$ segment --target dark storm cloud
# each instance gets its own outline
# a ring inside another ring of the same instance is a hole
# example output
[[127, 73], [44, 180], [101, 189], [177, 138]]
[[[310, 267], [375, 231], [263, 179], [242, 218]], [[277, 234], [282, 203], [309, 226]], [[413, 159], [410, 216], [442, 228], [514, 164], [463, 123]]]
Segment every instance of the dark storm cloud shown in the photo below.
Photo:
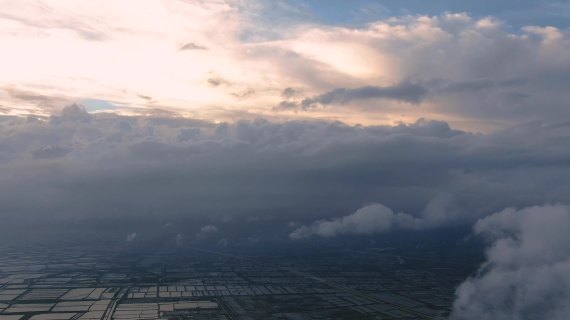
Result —
[[[133, 223], [140, 220], [155, 224], [159, 230], [168, 221], [178, 228], [182, 221], [198, 221], [185, 226], [215, 225], [225, 232], [233, 231], [247, 233], [248, 224], [254, 224], [264, 232], [282, 234], [284, 239], [293, 231], [285, 226], [291, 221], [309, 226], [314, 220], [334, 221], [374, 202], [423, 221], [421, 227], [472, 223], [481, 217], [509, 206], [526, 206], [540, 203], [565, 201], [570, 191], [570, 151], [566, 145], [570, 130], [570, 124], [533, 122], [486, 135], [453, 130], [444, 122], [422, 120], [410, 125], [363, 127], [331, 122], [295, 122], [275, 123], [262, 120], [217, 124], [190, 119], [149, 116], [127, 117], [107, 114], [91, 115], [78, 106], [70, 106], [46, 122], [13, 117], [0, 117], [0, 212], [4, 227], [21, 220], [31, 219], [46, 226], [64, 221], [96, 221], [103, 225], [113, 225], [118, 218]], [[171, 232], [196, 234], [197, 230]]]

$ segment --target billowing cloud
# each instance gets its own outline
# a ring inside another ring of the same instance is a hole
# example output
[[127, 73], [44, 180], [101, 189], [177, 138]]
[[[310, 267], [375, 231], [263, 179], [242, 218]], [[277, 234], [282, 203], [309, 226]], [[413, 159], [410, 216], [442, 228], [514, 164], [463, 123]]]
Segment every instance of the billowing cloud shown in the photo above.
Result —
[[380, 204], [375, 204], [366, 206], [347, 216], [330, 220], [320, 220], [307, 227], [303, 226], [293, 231], [289, 236], [291, 239], [298, 239], [307, 238], [316, 235], [322, 237], [334, 237], [338, 235], [349, 234], [375, 234], [384, 233], [399, 228], [410, 228], [414, 229], [420, 227], [421, 221], [410, 215], [401, 212], [395, 213], [390, 209]]
[[486, 254], [487, 260], [476, 275], [463, 283], [457, 290], [452, 319], [481, 320], [540, 319], [565, 320], [570, 312], [570, 248], [567, 244], [570, 240], [570, 208], [562, 205], [547, 205], [524, 208], [520, 210], [510, 208], [480, 220], [475, 226], [475, 233], [488, 239], [492, 243]]

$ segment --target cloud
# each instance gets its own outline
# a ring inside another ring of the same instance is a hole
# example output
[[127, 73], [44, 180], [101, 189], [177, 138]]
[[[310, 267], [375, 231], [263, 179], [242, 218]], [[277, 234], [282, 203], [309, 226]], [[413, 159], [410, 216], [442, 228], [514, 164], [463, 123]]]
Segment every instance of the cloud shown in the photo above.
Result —
[[300, 93], [295, 89], [290, 87], [284, 89], [281, 94], [281, 97], [287, 99], [296, 97], [300, 95]]
[[209, 78], [208, 77], [207, 83], [212, 86], [217, 87], [222, 85], [231, 86], [231, 83], [228, 81], [218, 76], [213, 76]]
[[128, 234], [126, 238], [126, 242], [132, 242], [136, 239], [137, 235], [137, 233], [132, 233]]
[[217, 226], [213, 225], [204, 225], [196, 235], [196, 239], [201, 240], [203, 240], [210, 237], [215, 234], [217, 234], [219, 230]]
[[178, 233], [175, 238], [176, 242], [176, 245], [179, 246], [183, 246], [184, 244], [184, 235], [180, 233]]
[[[94, 97], [118, 106], [106, 112], [133, 115], [136, 111], [156, 108], [202, 119], [221, 120], [261, 116], [283, 119], [338, 119], [351, 124], [389, 124], [399, 120], [408, 122], [424, 117], [447, 121], [457, 128], [486, 131], [534, 120], [554, 121], [569, 116], [567, 107], [570, 59], [566, 53], [570, 50], [569, 31], [552, 27], [531, 26], [515, 29], [493, 17], [479, 19], [464, 13], [445, 13], [433, 16], [413, 15], [392, 17], [357, 26], [332, 26], [315, 23], [286, 26], [266, 23], [260, 13], [265, 11], [260, 3], [228, 0], [202, 1], [146, 0], [135, 8], [123, 2], [104, 0], [97, 5], [66, 0], [41, 5], [33, 1], [4, 1], [0, 21], [6, 26], [0, 33], [6, 59], [0, 60], [0, 87], [18, 89], [22, 94], [0, 93], [0, 105], [10, 108], [9, 114], [37, 114], [46, 116], [54, 112], [54, 106]], [[20, 59], [30, 52], [43, 52], [37, 59]], [[297, 94], [282, 96], [283, 88], [293, 88]], [[192, 55], [182, 54], [179, 50], [182, 44], [192, 51]], [[294, 112], [307, 107], [311, 112]], [[328, 108], [314, 108], [319, 104]]]
[[[475, 121], [478, 127], [495, 128], [508, 124], [539, 119], [554, 119], [561, 114], [566, 114], [565, 101], [569, 98], [562, 88], [569, 79], [564, 75], [568, 70], [569, 57], [563, 54], [570, 44], [568, 31], [550, 27], [531, 27], [510, 31], [497, 19], [477, 19], [465, 14], [446, 13], [438, 16], [403, 16], [374, 22], [363, 28], [326, 28], [317, 26], [301, 30], [293, 37], [277, 43], [280, 48], [290, 50], [299, 56], [314, 61], [309, 75], [295, 74], [302, 82], [292, 83], [308, 92], [305, 107], [312, 106], [312, 96], [340, 104], [340, 108], [329, 108], [327, 113], [353, 119], [360, 113], [362, 121], [370, 115], [422, 115], [438, 114], [456, 125], [471, 126], [468, 122]], [[417, 86], [386, 99], [386, 88], [403, 79]], [[278, 101], [272, 106], [283, 111], [302, 109], [302, 100], [289, 98]], [[315, 73], [324, 75], [328, 83], [309, 77]], [[358, 99], [377, 96], [385, 99]], [[412, 102], [409, 106], [399, 103], [403, 101]], [[422, 108], [415, 108], [414, 103], [420, 103]], [[350, 115], [346, 115], [345, 109], [353, 111]], [[537, 105], [546, 107], [537, 109]]]
[[216, 233], [218, 232], [218, 228], [216, 226], [212, 225], [205, 225], [207, 226], [203, 226], [200, 230], [200, 233], [204, 234], [211, 233]]
[[389, 208], [380, 204], [373, 204], [364, 207], [349, 215], [344, 217], [331, 220], [321, 220], [317, 221], [310, 226], [303, 226], [293, 231], [289, 236], [292, 239], [298, 239], [307, 238], [315, 235], [326, 238], [346, 234], [368, 235], [384, 233], [397, 228], [417, 228], [419, 220], [410, 215], [403, 213], [395, 213]]
[[[316, 221], [308, 226], [301, 226], [289, 234], [289, 238], [294, 239], [301, 239], [316, 236], [327, 238], [343, 235], [368, 235], [388, 233], [393, 231], [404, 230], [419, 230], [438, 227], [442, 225], [449, 225], [459, 218], [452, 198], [447, 194], [438, 194], [429, 201], [423, 211], [413, 215], [400, 212], [395, 212], [391, 209], [381, 204], [372, 204], [364, 206], [353, 213], [343, 217]], [[287, 226], [294, 226], [290, 221]]]
[[229, 241], [225, 238], [220, 239], [217, 243], [217, 246], [222, 247], [227, 247], [229, 243]]
[[250, 88], [247, 88], [237, 92], [232, 92], [231, 95], [239, 99], [244, 99], [249, 98], [255, 95], [256, 93], [254, 89]]
[[[17, 224], [42, 224], [42, 230], [57, 230], [89, 227], [93, 230], [115, 230], [121, 239], [133, 230], [147, 234], [158, 232], [197, 234], [201, 226], [212, 225], [224, 231], [223, 237], [248, 236], [260, 230], [262, 236], [287, 238], [292, 229], [284, 228], [291, 221], [310, 227], [315, 220], [333, 221], [371, 203], [381, 204], [397, 213], [403, 212], [426, 223], [425, 227], [438, 226], [468, 225], [480, 218], [509, 206], [522, 207], [545, 202], [564, 202], [570, 190], [570, 152], [566, 145], [570, 124], [566, 122], [529, 122], [489, 134], [475, 134], [455, 129], [445, 122], [425, 120], [393, 126], [354, 126], [328, 121], [299, 121], [275, 122], [261, 119], [228, 123], [218, 123], [169, 115], [124, 116], [104, 113], [89, 114], [79, 106], [70, 106], [48, 118], [0, 116], [0, 200], [1, 232], [5, 235]], [[172, 225], [166, 231], [162, 227], [167, 221]]]
[[[287, 109], [308, 109], [315, 108], [319, 105], [347, 104], [355, 101], [364, 100], [383, 99], [394, 100], [414, 104], [419, 104], [429, 92], [425, 87], [407, 82], [403, 82], [392, 86], [383, 87], [373, 86], [368, 86], [350, 89], [344, 88], [338, 88], [323, 94], [310, 98], [305, 98], [299, 104], [288, 101], [281, 101], [274, 109], [278, 110]], [[281, 95], [290, 98], [293, 93], [288, 87]]]
[[478, 221], [474, 228], [475, 233], [489, 240], [491, 245], [486, 254], [487, 258], [477, 275], [465, 281], [457, 290], [452, 319], [522, 319], [549, 319], [558, 320], [567, 319], [570, 309], [570, 249], [567, 244], [570, 239], [570, 208], [562, 205], [547, 205], [524, 208], [520, 210], [509, 208]]
[[186, 50], [207, 50], [208, 48], [204, 46], [199, 45], [195, 43], [191, 42], [192, 43], [188, 43], [182, 46], [179, 50], [183, 51]]
[[86, 122], [91, 120], [91, 116], [85, 109], [85, 108], [80, 105], [76, 104], [72, 104], [62, 109], [61, 114], [59, 118], [51, 118], [56, 122], [60, 120], [63, 121], [75, 121]]
[[382, 87], [369, 86], [352, 89], [348, 89], [342, 88], [333, 90], [308, 100], [304, 105], [310, 105], [314, 103], [331, 104], [337, 103], [344, 104], [357, 100], [380, 99], [387, 99], [401, 101], [409, 103], [419, 103], [427, 93], [427, 89], [421, 86], [407, 82], [403, 82], [392, 86]]

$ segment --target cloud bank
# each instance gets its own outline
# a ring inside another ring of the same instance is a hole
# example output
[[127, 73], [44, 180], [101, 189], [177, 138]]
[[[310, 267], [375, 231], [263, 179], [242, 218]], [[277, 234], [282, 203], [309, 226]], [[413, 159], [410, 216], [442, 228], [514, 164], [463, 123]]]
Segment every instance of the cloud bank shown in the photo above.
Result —
[[435, 226], [465, 225], [510, 206], [523, 207], [546, 202], [565, 202], [570, 191], [570, 152], [566, 145], [570, 130], [568, 122], [531, 122], [489, 134], [475, 134], [453, 129], [445, 122], [424, 120], [395, 126], [351, 126], [337, 122], [309, 121], [274, 122], [263, 120], [216, 123], [193, 119], [152, 116], [128, 117], [111, 114], [89, 114], [79, 106], [69, 106], [60, 113], [48, 118], [0, 117], [0, 213], [3, 222], [0, 227], [9, 231], [14, 224], [42, 224], [42, 230], [71, 224], [88, 225], [94, 228], [122, 228], [121, 237], [135, 230], [140, 234], [147, 234], [135, 224], [154, 226], [159, 231], [169, 222], [173, 238], [177, 233], [198, 234], [202, 225], [216, 225], [220, 230], [250, 235], [256, 230], [287, 237], [291, 230], [285, 226], [291, 221], [308, 226], [319, 220], [341, 223], [336, 235], [359, 230], [352, 224], [363, 212], [345, 221], [336, 218], [353, 213], [368, 203], [382, 204], [394, 212], [401, 212]]
[[480, 220], [475, 226], [475, 233], [488, 239], [492, 245], [487, 252], [487, 260], [476, 275], [463, 283], [457, 290], [452, 319], [491, 319], [495, 320], [520, 319], [547, 319], [558, 320], [567, 319], [570, 312], [570, 248], [568, 244], [570, 237], [570, 207], [559, 205], [529, 207], [519, 210], [509, 208]]

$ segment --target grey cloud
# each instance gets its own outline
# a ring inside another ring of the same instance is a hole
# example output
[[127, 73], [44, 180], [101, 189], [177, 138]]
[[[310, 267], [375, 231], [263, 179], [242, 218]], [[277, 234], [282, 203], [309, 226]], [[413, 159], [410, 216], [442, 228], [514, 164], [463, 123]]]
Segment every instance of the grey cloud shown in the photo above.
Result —
[[478, 320], [543, 319], [561, 320], [567, 319], [570, 312], [570, 248], [567, 244], [570, 240], [570, 208], [562, 205], [547, 205], [524, 208], [520, 210], [510, 208], [480, 220], [475, 226], [475, 233], [484, 237], [490, 241], [491, 245], [486, 254], [487, 260], [477, 275], [464, 282], [457, 290], [452, 319]]
[[281, 97], [287, 99], [294, 98], [300, 96], [300, 92], [296, 89], [289, 87], [283, 90], [281, 94]]
[[[506, 24], [491, 18], [477, 19], [466, 14], [445, 13], [437, 16], [408, 16], [373, 22], [364, 29], [340, 28], [329, 29], [315, 27], [319, 32], [319, 40], [325, 43], [345, 43], [349, 45], [362, 46], [384, 58], [377, 65], [390, 64], [392, 72], [387, 77], [410, 80], [415, 87], [410, 84], [403, 88], [377, 87], [368, 79], [356, 79], [346, 74], [340, 76], [299, 53], [294, 64], [283, 57], [281, 61], [283, 65], [303, 65], [302, 69], [283, 70], [284, 74], [298, 80], [296, 84], [324, 94], [302, 97], [282, 96], [282, 102], [275, 103], [274, 110], [300, 110], [330, 103], [343, 104], [359, 101], [358, 108], [352, 108], [356, 113], [365, 110], [369, 113], [411, 114], [417, 115], [418, 109], [396, 103], [401, 102], [417, 104], [429, 98], [431, 102], [422, 104], [421, 114], [444, 114], [458, 123], [471, 123], [470, 127], [496, 128], [534, 120], [554, 121], [570, 116], [567, 106], [570, 96], [568, 90], [570, 67], [570, 34], [568, 30], [551, 27], [526, 27], [513, 31]], [[375, 99], [384, 99], [381, 109]], [[304, 34], [300, 33], [301, 41], [308, 41]]]
[[231, 85], [231, 83], [221, 77], [217, 76], [213, 76], [209, 78], [208, 77], [207, 81], [209, 84], [215, 87], [217, 87], [221, 85]]
[[67, 121], [78, 121], [85, 122], [91, 120], [91, 115], [81, 106], [77, 104], [73, 104], [66, 107], [61, 111], [61, 116], [52, 118], [52, 121], [56, 121], [60, 120]]
[[456, 82], [450, 81], [443, 81], [445, 84], [436, 91], [440, 94], [459, 93], [469, 92], [474, 93], [494, 88], [496, 89], [511, 88], [523, 85], [529, 82], [525, 79], [507, 79], [503, 80], [483, 79], [477, 79], [479, 80], [461, 81]]
[[8, 114], [11, 110], [12, 112], [12, 109], [7, 107], [5, 107], [1, 105], [0, 106], [0, 113]]
[[206, 240], [211, 238], [216, 234], [218, 233], [219, 229], [217, 226], [209, 224], [202, 227], [196, 235], [196, 240]]
[[256, 92], [254, 89], [250, 88], [247, 88], [240, 91], [234, 92], [230, 94], [236, 98], [241, 99], [243, 99], [250, 98], [256, 94]]
[[208, 50], [208, 48], [204, 46], [191, 42], [184, 45], [179, 49], [180, 51], [189, 50]]
[[206, 225], [200, 229], [200, 231], [202, 234], [211, 233], [216, 233], [218, 232], [218, 228], [216, 226], [212, 225]]
[[152, 115], [127, 117], [110, 114], [89, 114], [79, 106], [71, 106], [48, 119], [38, 120], [7, 116], [0, 117], [0, 213], [2, 230], [24, 221], [41, 224], [43, 229], [57, 228], [68, 224], [121, 228], [120, 237], [135, 230], [141, 234], [145, 230], [138, 224], [153, 225], [158, 231], [169, 220], [172, 239], [177, 233], [198, 234], [202, 225], [216, 225], [230, 240], [232, 232], [251, 235], [257, 229], [287, 237], [292, 230], [284, 228], [290, 220], [309, 227], [314, 221], [335, 219], [356, 211], [368, 203], [381, 203], [395, 212], [404, 212], [427, 223], [426, 227], [471, 223], [484, 216], [513, 205], [522, 207], [538, 203], [565, 201], [570, 191], [570, 151], [567, 147], [570, 123], [531, 122], [489, 134], [475, 134], [453, 129], [445, 122], [422, 120], [412, 124], [392, 126], [349, 126], [341, 123], [296, 121], [280, 123], [261, 120], [217, 124], [199, 120]]
[[303, 107], [309, 107], [315, 103], [326, 104], [344, 104], [359, 100], [378, 99], [387, 99], [399, 101], [416, 104], [421, 102], [428, 92], [426, 88], [422, 86], [408, 82], [403, 82], [390, 86], [384, 87], [372, 86], [368, 86], [351, 89], [342, 88], [338, 88], [313, 98], [308, 99], [303, 101]]
[[[81, 37], [87, 40], [94, 41], [102, 41], [108, 38], [108, 32], [112, 30], [109, 26], [103, 26], [95, 19], [87, 21], [75, 15], [66, 14], [54, 9], [47, 4], [43, 4], [33, 5], [29, 6], [27, 12], [18, 14], [0, 13], [0, 18], [5, 19], [13, 20], [31, 27], [39, 29], [66, 29], [74, 32]], [[33, 13], [45, 12], [50, 11], [49, 15], [34, 16]], [[108, 29], [104, 31], [101, 29]]]
[[136, 239], [137, 235], [137, 233], [132, 233], [128, 234], [126, 238], [126, 242], [132, 242]]
[[45, 146], [33, 151], [32, 155], [33, 155], [34, 159], [44, 159], [57, 158], [65, 156], [67, 154], [72, 151], [71, 149], [59, 146]]
[[178, 246], [183, 246], [184, 244], [184, 235], [180, 233], [178, 233], [175, 238], [176, 244]]
[[283, 101], [273, 108], [277, 110], [288, 109], [310, 109], [322, 105], [347, 104], [352, 102], [361, 100], [384, 99], [392, 100], [414, 104], [419, 104], [425, 98], [428, 93], [428, 89], [420, 85], [409, 82], [403, 82], [390, 86], [383, 87], [375, 86], [367, 86], [355, 88], [338, 88], [314, 97], [304, 99], [297, 103], [290, 101]]
[[291, 110], [295, 110], [299, 109], [300, 106], [298, 102], [294, 101], [280, 101], [277, 105], [272, 108], [275, 111]]

